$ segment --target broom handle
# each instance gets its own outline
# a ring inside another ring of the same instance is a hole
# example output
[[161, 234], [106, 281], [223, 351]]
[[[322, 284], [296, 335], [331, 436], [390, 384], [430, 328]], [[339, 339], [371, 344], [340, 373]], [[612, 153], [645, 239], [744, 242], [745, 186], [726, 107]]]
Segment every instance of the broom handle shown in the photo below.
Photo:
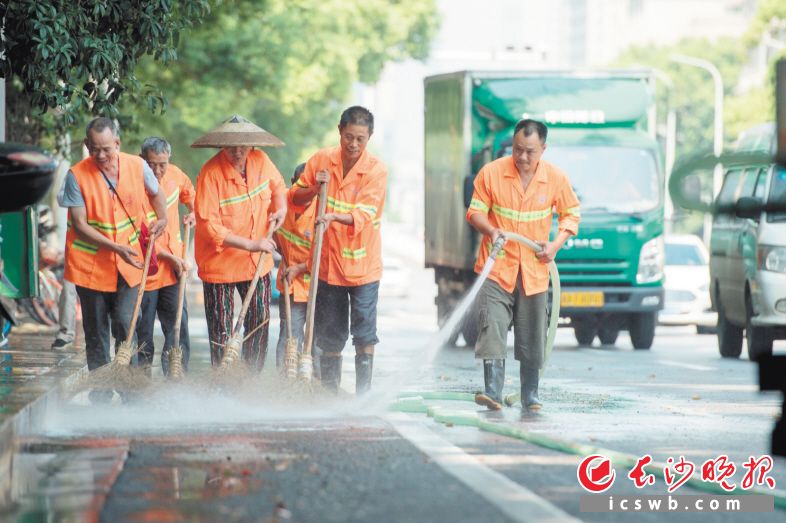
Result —
[[[325, 223], [320, 223], [316, 226], [314, 247], [312, 255], [312, 267], [307, 306], [305, 334], [303, 348], [303, 354], [312, 354], [312, 349], [314, 330], [315, 304], [318, 286], [320, 261], [323, 238], [325, 227]], [[318, 217], [324, 217], [327, 200], [327, 183], [320, 183]]]
[[126, 343], [130, 346], [135, 333], [135, 329], [138, 318], [145, 289], [146, 282], [155, 240], [151, 235], [145, 257], [142, 276], [138, 291], [135, 305], [132, 317], [127, 334]]
[[289, 286], [288, 279], [286, 276], [286, 270], [287, 266], [285, 260], [282, 258], [279, 269], [279, 273], [283, 270], [282, 282], [283, 280], [284, 300], [284, 308], [286, 321], [287, 339], [292, 339], [291, 314], [291, 310], [289, 294]]
[[[185, 270], [181, 272], [179, 279], [178, 296], [178, 303], [174, 326], [174, 331], [172, 348], [179, 347], [180, 343], [180, 327], [182, 320], [182, 314], [184, 301], [187, 276], [188, 271]], [[182, 254], [182, 259], [185, 261], [186, 256], [190, 239], [191, 224], [186, 224], [184, 230], [184, 240]]]
[[[235, 327], [232, 332], [233, 337], [239, 333], [249, 306], [257, 284], [261, 276], [261, 272], [264, 265], [263, 260], [266, 253], [265, 251], [261, 251], [258, 263], [255, 272], [243, 301], [242, 305]], [[269, 227], [266, 237], [267, 239], [271, 239], [274, 233], [273, 227]]]

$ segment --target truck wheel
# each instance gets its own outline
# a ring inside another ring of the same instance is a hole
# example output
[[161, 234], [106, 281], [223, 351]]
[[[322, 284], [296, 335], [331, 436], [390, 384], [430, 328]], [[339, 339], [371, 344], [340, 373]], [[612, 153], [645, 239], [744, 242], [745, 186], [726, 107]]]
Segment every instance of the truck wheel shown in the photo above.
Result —
[[629, 333], [634, 349], [638, 350], [642, 349], [646, 350], [651, 348], [653, 342], [657, 320], [657, 312], [647, 312], [632, 315], [630, 319], [629, 329]]
[[619, 333], [619, 328], [613, 327], [603, 325], [598, 328], [598, 337], [600, 341], [603, 345], [614, 345], [618, 337]]
[[575, 322], [574, 327], [574, 335], [580, 347], [591, 346], [597, 333], [597, 328], [589, 322]]
[[767, 328], [752, 326], [752, 320], [753, 312], [751, 299], [749, 293], [746, 293], [746, 321], [745, 334], [748, 356], [751, 361], [759, 361], [763, 356], [772, 356], [773, 346], [773, 340]]
[[719, 347], [719, 351], [722, 357], [727, 358], [739, 358], [742, 348], [743, 329], [734, 325], [729, 322], [719, 296], [717, 297], [716, 303], [718, 319], [717, 334]]

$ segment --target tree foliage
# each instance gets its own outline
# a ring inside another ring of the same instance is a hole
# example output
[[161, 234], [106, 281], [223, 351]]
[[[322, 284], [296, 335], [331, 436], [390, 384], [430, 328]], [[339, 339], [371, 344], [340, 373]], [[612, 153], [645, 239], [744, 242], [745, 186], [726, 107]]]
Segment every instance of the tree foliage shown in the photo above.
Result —
[[[674, 45], [662, 46], [633, 47], [619, 58], [616, 65], [623, 66], [636, 65], [655, 68], [666, 75], [672, 83], [660, 81], [657, 94], [659, 113], [662, 120], [668, 108], [675, 109], [677, 116], [677, 159], [695, 152], [712, 150], [714, 129], [714, 87], [712, 78], [707, 71], [675, 62], [670, 58], [677, 53], [707, 60], [718, 68], [724, 83], [724, 140], [726, 147], [745, 129], [774, 119], [774, 61], [778, 55], [772, 57], [767, 77], [762, 86], [740, 90], [740, 79], [743, 74], [751, 74], [745, 69], [750, 59], [756, 56], [755, 49], [761, 44], [764, 33], [778, 28], [786, 19], [786, 4], [781, 0], [762, 0], [743, 38], [726, 38], [713, 41], [705, 39], [685, 39]], [[701, 227], [701, 216], [695, 213], [680, 230], [693, 233]]]
[[144, 102], [153, 111], [162, 109], [164, 97], [154, 85], [141, 82], [136, 76], [137, 63], [147, 55], [159, 63], [168, 63], [176, 58], [176, 48], [182, 30], [200, 21], [209, 11], [208, 0], [117, 0], [108, 2], [101, 0], [17, 0], [3, 4], [0, 71], [8, 86], [8, 107], [9, 139], [39, 143], [48, 135], [61, 131], [89, 114], [117, 116], [119, 101], [126, 96], [136, 103]]
[[[433, 0], [401, 0], [394, 2], [383, 0], [226, 0], [215, 7], [205, 22], [180, 41], [178, 60], [165, 66], [146, 60], [139, 78], [162, 87], [169, 101], [165, 115], [142, 115], [138, 129], [126, 141], [127, 148], [135, 148], [143, 137], [152, 134], [164, 135], [174, 146], [173, 160], [194, 176], [205, 159], [216, 151], [188, 149], [191, 142], [233, 114], [241, 114], [283, 139], [288, 144], [285, 148], [268, 151], [286, 178], [295, 164], [326, 142], [326, 132], [330, 143], [337, 142], [332, 133], [342, 109], [352, 101], [352, 91], [357, 82], [372, 83], [378, 78], [386, 62], [411, 58], [424, 59], [437, 26], [436, 4]], [[139, 113], [137, 108], [128, 103], [125, 111]]]

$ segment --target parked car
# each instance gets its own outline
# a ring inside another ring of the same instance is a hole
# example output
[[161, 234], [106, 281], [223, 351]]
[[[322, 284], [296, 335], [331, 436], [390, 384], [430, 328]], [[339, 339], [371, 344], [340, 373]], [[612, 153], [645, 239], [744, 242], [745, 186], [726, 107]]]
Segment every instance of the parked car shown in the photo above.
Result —
[[710, 294], [709, 254], [701, 239], [694, 235], [670, 235], [665, 238], [665, 259], [664, 268], [665, 280], [664, 284], [665, 292], [664, 309], [658, 314], [659, 323], [663, 325], [695, 325], [698, 333], [714, 333], [718, 315], [712, 310]]
[[[710, 289], [714, 308], [718, 313], [718, 338], [720, 354], [725, 357], [740, 357], [744, 331], [749, 359], [754, 360], [772, 353], [773, 340], [786, 338], [786, 211], [766, 212], [767, 203], [786, 201], [786, 169], [770, 163], [753, 163], [733, 166], [725, 172], [723, 184], [716, 200], [718, 207], [736, 205], [736, 214], [719, 213], [714, 217], [710, 246]], [[739, 138], [736, 149], [740, 152], [758, 152], [775, 153], [774, 125], [764, 125], [745, 132]]]

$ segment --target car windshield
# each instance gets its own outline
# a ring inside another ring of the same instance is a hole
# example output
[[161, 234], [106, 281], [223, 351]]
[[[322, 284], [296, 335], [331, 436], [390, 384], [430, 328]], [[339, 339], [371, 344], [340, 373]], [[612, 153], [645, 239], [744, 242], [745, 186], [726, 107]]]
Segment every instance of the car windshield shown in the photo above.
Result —
[[675, 243], [665, 243], [665, 265], [696, 266], [706, 265], [706, 261], [701, 250], [695, 245]]
[[[768, 202], [769, 203], [780, 203], [781, 205], [786, 204], [786, 169], [779, 167], [778, 166], [773, 174]], [[768, 212], [767, 221], [772, 222], [781, 222], [786, 221], [786, 212], [782, 211], [776, 212]]]
[[589, 147], [567, 146], [549, 146], [542, 157], [566, 172], [581, 203], [582, 212], [604, 211], [609, 212], [628, 213], [643, 212], [656, 208], [661, 200], [661, 188], [654, 158], [649, 152], [639, 149], [620, 147], [596, 146]]

